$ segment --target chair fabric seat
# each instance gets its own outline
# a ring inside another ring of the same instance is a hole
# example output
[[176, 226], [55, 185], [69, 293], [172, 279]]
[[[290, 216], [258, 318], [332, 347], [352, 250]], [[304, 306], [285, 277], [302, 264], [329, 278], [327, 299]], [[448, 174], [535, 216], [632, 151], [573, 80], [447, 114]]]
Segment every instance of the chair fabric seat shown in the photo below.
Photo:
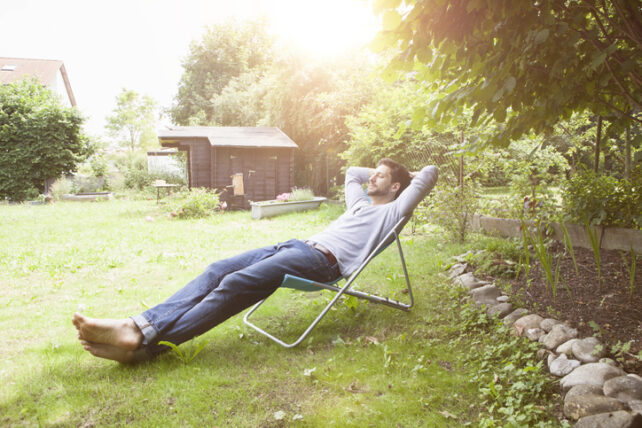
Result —
[[[306, 292], [311, 292], [323, 290], [319, 286], [315, 285], [315, 281], [310, 280], [295, 276], [294, 275], [286, 274], [280, 286], [281, 287], [293, 289]], [[329, 285], [333, 285], [345, 278], [341, 276], [335, 280], [323, 284]]]

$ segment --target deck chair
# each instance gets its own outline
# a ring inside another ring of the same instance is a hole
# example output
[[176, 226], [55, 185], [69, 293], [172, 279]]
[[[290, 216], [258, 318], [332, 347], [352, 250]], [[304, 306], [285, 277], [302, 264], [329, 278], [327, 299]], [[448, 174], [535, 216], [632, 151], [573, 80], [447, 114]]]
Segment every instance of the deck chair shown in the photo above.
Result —
[[[300, 336], [297, 340], [291, 343], [287, 343], [257, 326], [248, 319], [266, 300], [265, 298], [253, 306], [246, 314], [243, 320], [245, 324], [281, 345], [287, 348], [295, 347], [303, 341], [343, 294], [352, 296], [394, 308], [407, 311], [413, 306], [414, 302], [409, 278], [399, 236], [409, 217], [402, 217], [353, 274], [348, 278], [340, 277], [336, 280], [328, 283], [321, 283], [286, 274], [280, 286], [306, 292], [317, 291], [324, 289], [336, 292], [334, 298], [330, 301], [316, 318]], [[409, 303], [405, 303], [365, 292], [350, 289], [356, 279], [369, 263], [375, 257], [390, 245], [394, 241], [396, 242], [405, 277]], [[340, 287], [335, 284], [345, 279], [345, 284]]]

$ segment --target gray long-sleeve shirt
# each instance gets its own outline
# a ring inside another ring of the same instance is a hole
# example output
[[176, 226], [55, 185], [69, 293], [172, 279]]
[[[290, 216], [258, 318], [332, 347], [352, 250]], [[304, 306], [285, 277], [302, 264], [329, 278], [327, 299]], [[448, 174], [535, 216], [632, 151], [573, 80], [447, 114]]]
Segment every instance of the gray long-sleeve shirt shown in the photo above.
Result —
[[436, 166], [426, 166], [413, 178], [409, 186], [401, 193], [397, 199], [389, 203], [380, 205], [371, 205], [369, 199], [362, 189], [362, 184], [369, 182], [369, 168], [351, 167], [346, 171], [345, 194], [347, 210], [324, 231], [314, 235], [309, 240], [325, 247], [336, 257], [342, 276], [347, 277], [355, 271], [385, 236], [403, 216], [410, 215], [419, 202], [431, 191], [435, 184], [438, 175]]

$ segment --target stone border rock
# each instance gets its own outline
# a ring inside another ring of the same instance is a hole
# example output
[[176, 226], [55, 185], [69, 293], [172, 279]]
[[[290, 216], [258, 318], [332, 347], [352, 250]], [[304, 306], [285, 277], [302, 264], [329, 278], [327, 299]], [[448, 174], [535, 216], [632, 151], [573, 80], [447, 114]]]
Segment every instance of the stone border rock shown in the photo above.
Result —
[[628, 374], [612, 359], [604, 358], [605, 352], [604, 346], [594, 337], [578, 338], [578, 331], [561, 321], [532, 314], [523, 308], [514, 309], [507, 296], [492, 283], [478, 280], [469, 269], [465, 254], [454, 258], [458, 262], [449, 269], [449, 277], [455, 285], [465, 288], [477, 307], [484, 309], [488, 315], [502, 318], [505, 325], [512, 326], [512, 332], [542, 344], [537, 357], [546, 358], [549, 372], [560, 379], [560, 383], [564, 397], [564, 416], [576, 421], [575, 428], [595, 427], [608, 428], [642, 427], [642, 377], [635, 374]]

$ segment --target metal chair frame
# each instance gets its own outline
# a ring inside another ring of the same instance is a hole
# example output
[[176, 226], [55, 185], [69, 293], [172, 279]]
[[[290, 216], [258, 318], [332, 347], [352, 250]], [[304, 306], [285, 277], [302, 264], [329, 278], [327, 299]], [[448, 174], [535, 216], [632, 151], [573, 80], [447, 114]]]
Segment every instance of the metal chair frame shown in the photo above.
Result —
[[[399, 234], [408, 220], [408, 217], [402, 217], [392, 229], [369, 255], [356, 271], [348, 278], [341, 277], [332, 282], [322, 283], [287, 274], [279, 287], [296, 289], [302, 291], [316, 291], [324, 289], [336, 292], [334, 297], [301, 335], [297, 340], [291, 343], [287, 343], [252, 323], [248, 318], [268, 299], [263, 299], [252, 307], [245, 315], [243, 319], [244, 323], [282, 346], [289, 348], [295, 347], [302, 342], [323, 318], [340, 297], [344, 294], [367, 300], [375, 303], [382, 304], [397, 309], [407, 311], [414, 305], [414, 301], [409, 277], [401, 244]], [[406, 303], [369, 293], [350, 289], [356, 279], [369, 263], [375, 257], [392, 243], [392, 241], [396, 241], [397, 246], [405, 277], [406, 287], [410, 302]], [[342, 287], [334, 285], [343, 279], [347, 280]]]

